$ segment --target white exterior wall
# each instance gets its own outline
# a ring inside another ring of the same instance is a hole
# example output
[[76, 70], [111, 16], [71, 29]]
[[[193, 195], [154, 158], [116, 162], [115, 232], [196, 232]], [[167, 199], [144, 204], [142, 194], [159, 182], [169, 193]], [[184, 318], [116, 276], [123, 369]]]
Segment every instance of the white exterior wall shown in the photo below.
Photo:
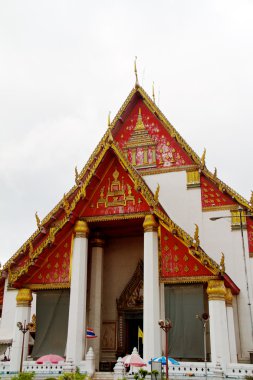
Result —
[[7, 278], [5, 281], [4, 298], [4, 299], [0, 329], [0, 339], [3, 340], [12, 339], [13, 337], [15, 325], [15, 314], [16, 302], [16, 298], [18, 291], [16, 290], [7, 290], [8, 282]]
[[[201, 191], [200, 187], [187, 189], [187, 179], [185, 171], [181, 171], [152, 175], [144, 176], [144, 179], [154, 193], [159, 182], [160, 187], [159, 200], [162, 205], [172, 220], [192, 236], [194, 235], [195, 227], [195, 222], [199, 227], [200, 245], [210, 257], [219, 263], [221, 258], [221, 251], [225, 256], [226, 272], [240, 289], [240, 293], [237, 298], [238, 316], [237, 320], [239, 325], [237, 332], [237, 351], [239, 360], [249, 360], [249, 351], [253, 349], [252, 334], [252, 330], [249, 311], [246, 279], [245, 272], [245, 264], [243, 255], [241, 234], [240, 230], [231, 231], [231, 218], [214, 221], [210, 221], [210, 217], [227, 216], [231, 215], [229, 210], [202, 212], [201, 197]], [[246, 264], [251, 306], [253, 297], [252, 292], [253, 265], [248, 253], [247, 231], [244, 229], [245, 253]]]

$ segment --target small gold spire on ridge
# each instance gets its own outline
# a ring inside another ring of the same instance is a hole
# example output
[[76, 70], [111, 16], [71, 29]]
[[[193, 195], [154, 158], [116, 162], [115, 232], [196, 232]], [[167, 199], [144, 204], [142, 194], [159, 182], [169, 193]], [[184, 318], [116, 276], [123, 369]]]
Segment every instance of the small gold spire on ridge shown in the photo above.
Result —
[[217, 168], [215, 167], [214, 171], [213, 176], [216, 180], [217, 177]]
[[152, 95], [153, 101], [155, 104], [155, 92], [154, 87], [154, 83], [153, 81], [152, 88]]
[[201, 158], [201, 164], [203, 168], [205, 165], [206, 152], [206, 148], [205, 147], [202, 155]]
[[253, 208], [253, 191], [251, 191], [250, 203], [252, 208]]
[[78, 186], [79, 183], [79, 174], [77, 168], [77, 166], [75, 166], [75, 181]]
[[160, 186], [158, 183], [156, 191], [154, 195], [154, 200], [156, 205], [157, 205], [159, 201], [159, 196]]
[[41, 227], [41, 222], [37, 212], [36, 210], [35, 216], [38, 229], [39, 228]]
[[197, 249], [199, 245], [200, 241], [199, 240], [199, 228], [197, 224], [195, 224], [195, 230], [194, 234], [195, 248]]
[[225, 258], [224, 253], [221, 253], [221, 258], [220, 263], [219, 267], [220, 265], [220, 273], [223, 275], [225, 272]]
[[111, 114], [111, 111], [109, 111], [108, 116], [108, 128], [111, 128], [111, 122], [110, 118]]
[[134, 70], [136, 79], [135, 85], [136, 87], [139, 86], [138, 75], [137, 70], [137, 66], [136, 62], [137, 60], [137, 56], [135, 56], [134, 66]]

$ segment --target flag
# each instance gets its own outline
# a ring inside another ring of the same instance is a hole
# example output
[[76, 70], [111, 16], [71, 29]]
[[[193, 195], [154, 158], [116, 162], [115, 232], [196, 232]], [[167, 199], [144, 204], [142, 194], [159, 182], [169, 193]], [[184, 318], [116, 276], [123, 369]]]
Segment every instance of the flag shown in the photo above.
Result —
[[86, 333], [86, 338], [90, 339], [91, 338], [96, 338], [97, 336], [95, 334], [94, 330], [91, 328], [87, 328]]
[[142, 342], [143, 344], [144, 336], [143, 332], [140, 327], [138, 327], [138, 339], [142, 338], [140, 339], [142, 339]]

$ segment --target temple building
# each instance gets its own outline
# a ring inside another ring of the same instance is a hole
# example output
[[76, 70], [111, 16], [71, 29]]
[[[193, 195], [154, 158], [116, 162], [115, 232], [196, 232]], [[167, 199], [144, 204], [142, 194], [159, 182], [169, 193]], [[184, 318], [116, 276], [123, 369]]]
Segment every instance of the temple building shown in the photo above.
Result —
[[[59, 354], [79, 367], [84, 362], [90, 345], [95, 353], [95, 370], [111, 370], [119, 356], [132, 352], [133, 347], [138, 347], [145, 361], [164, 353], [165, 335], [157, 322], [168, 319], [173, 323], [169, 335], [169, 354], [181, 361], [199, 362], [204, 358], [203, 334], [202, 325], [196, 315], [208, 314], [210, 318], [207, 327], [207, 360], [224, 368], [230, 363], [249, 363], [253, 332], [252, 310], [253, 198], [248, 201], [219, 179], [216, 172], [209, 172], [205, 162], [205, 152], [199, 157], [164, 116], [156, 104], [137, 82], [117, 114], [86, 164], [79, 173], [76, 168], [74, 185], [42, 221], [36, 214], [37, 230], [5, 264], [0, 272], [0, 302], [2, 313], [0, 328], [0, 346], [2, 351], [10, 345], [10, 369], [15, 372], [19, 369], [22, 346], [22, 335], [16, 325], [20, 322], [36, 321], [32, 339], [25, 334], [24, 361], [29, 353], [32, 360], [49, 353]], [[86, 328], [92, 328], [98, 338], [86, 339]], [[145, 338], [140, 338], [140, 330]]]

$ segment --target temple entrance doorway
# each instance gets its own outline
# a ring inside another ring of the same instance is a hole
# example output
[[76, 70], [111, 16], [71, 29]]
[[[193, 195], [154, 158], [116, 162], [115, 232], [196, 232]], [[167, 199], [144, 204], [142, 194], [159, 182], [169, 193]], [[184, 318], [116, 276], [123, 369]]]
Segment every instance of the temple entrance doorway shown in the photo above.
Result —
[[117, 300], [118, 318], [118, 342], [117, 349], [118, 356], [124, 356], [132, 353], [134, 347], [137, 347], [141, 356], [143, 353], [143, 348], [142, 339], [138, 339], [143, 331], [143, 262], [141, 259], [137, 265], [136, 269], [128, 283], [126, 285], [120, 296]]
[[134, 313], [126, 316], [126, 348], [126, 352], [127, 354], [131, 354], [134, 347], [138, 349], [140, 356], [143, 357], [143, 344], [142, 339], [140, 336], [143, 331], [143, 313]]

